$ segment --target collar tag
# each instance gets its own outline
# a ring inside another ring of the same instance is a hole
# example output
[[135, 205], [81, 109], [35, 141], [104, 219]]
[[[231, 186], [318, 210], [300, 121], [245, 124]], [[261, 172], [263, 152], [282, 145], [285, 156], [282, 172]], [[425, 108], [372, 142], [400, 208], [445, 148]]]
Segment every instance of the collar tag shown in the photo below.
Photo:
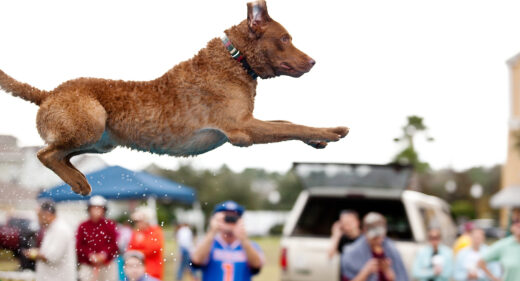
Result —
[[255, 81], [257, 79], [258, 75], [251, 67], [247, 62], [246, 58], [241, 54], [239, 50], [235, 48], [235, 47], [231, 42], [228, 37], [224, 34], [221, 38], [222, 41], [224, 45], [230, 54], [232, 58], [236, 60], [242, 64], [243, 68], [247, 71], [248, 75], [252, 77]]

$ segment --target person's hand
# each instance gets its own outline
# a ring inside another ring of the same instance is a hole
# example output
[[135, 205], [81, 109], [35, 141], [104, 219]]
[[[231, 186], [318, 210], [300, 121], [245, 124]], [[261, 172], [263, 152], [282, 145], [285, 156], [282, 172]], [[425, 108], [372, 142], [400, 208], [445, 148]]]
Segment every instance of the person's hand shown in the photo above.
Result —
[[219, 212], [215, 214], [214, 214], [210, 222], [210, 231], [214, 233], [216, 233], [220, 231], [223, 227], [225, 214], [223, 212]]
[[24, 249], [22, 252], [23, 255], [27, 258], [31, 260], [36, 260], [38, 256], [39, 252], [40, 251], [36, 248], [31, 248], [29, 249]]
[[331, 229], [331, 233], [333, 237], [340, 237], [342, 235], [341, 224], [339, 221], [337, 221], [332, 225]]
[[103, 253], [93, 253], [89, 255], [89, 260], [92, 264], [97, 265], [103, 264], [106, 260], [107, 258], [106, 254], [102, 252]]
[[379, 266], [381, 267], [382, 271], [387, 271], [385, 270], [391, 269], [392, 262], [391, 259], [387, 258], [380, 260]]
[[234, 234], [237, 239], [242, 242], [246, 240], [247, 238], [247, 232], [246, 232], [244, 223], [242, 218], [240, 218], [236, 223], [234, 229]]
[[443, 270], [441, 266], [436, 265], [435, 267], [434, 265], [434, 274], [435, 276], [439, 276], [442, 272], [442, 270]]
[[368, 275], [369, 275], [378, 271], [379, 269], [379, 262], [377, 259], [373, 258], [366, 263], [362, 269], [362, 271], [366, 272], [367, 274]]
[[386, 259], [380, 259], [378, 265], [381, 270], [384, 274], [388, 280], [395, 280], [395, 274], [392, 268], [392, 260], [388, 258], [384, 258]]
[[468, 271], [467, 279], [470, 280], [476, 280], [478, 279], [478, 275], [476, 271], [470, 271], [469, 273]]

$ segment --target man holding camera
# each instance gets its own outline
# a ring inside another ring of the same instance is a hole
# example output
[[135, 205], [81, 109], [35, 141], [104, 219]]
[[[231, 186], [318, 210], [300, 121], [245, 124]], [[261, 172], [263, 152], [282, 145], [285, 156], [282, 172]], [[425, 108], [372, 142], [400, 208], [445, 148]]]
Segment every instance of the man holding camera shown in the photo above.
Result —
[[212, 281], [216, 280], [233, 281], [250, 281], [252, 276], [259, 272], [264, 263], [263, 253], [258, 245], [248, 239], [243, 222], [241, 217], [244, 211], [243, 207], [232, 201], [226, 201], [215, 206], [211, 220], [208, 232], [199, 244], [191, 254], [191, 260], [194, 265], [202, 270], [202, 281]]

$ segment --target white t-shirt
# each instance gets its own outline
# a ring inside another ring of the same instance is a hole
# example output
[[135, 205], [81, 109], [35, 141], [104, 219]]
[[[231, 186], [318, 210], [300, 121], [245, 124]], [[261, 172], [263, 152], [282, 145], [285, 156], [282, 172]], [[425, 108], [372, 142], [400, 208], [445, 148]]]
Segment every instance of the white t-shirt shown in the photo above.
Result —
[[49, 226], [44, 235], [39, 251], [48, 261], [44, 261], [38, 260], [36, 264], [36, 281], [76, 281], [77, 279], [75, 244], [75, 237], [73, 232], [69, 226], [64, 222], [56, 218]]
[[471, 249], [468, 249], [468, 253], [467, 253], [464, 265], [465, 268], [468, 272], [477, 273], [479, 279], [485, 277], [485, 273], [478, 267], [478, 263], [481, 258], [481, 254], [479, 251], [475, 251], [472, 247]]
[[186, 226], [182, 226], [178, 231], [176, 237], [179, 247], [184, 248], [188, 250], [192, 249], [193, 245], [193, 234], [190, 228]]

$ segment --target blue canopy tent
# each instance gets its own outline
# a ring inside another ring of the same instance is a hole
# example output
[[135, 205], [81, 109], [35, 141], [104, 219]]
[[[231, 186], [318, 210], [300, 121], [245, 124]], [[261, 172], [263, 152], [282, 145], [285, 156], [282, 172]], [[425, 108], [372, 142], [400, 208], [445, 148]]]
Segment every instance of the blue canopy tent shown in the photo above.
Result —
[[59, 185], [53, 188], [43, 190], [38, 196], [38, 199], [50, 199], [56, 202], [80, 200], [88, 200], [91, 196], [100, 195], [110, 200], [148, 199], [149, 198], [173, 200], [188, 204], [193, 204], [196, 200], [196, 193], [194, 189], [170, 180], [143, 172], [137, 172], [125, 169], [119, 166], [111, 166], [86, 175], [87, 178], [92, 187], [92, 193], [88, 196], [82, 196], [77, 194], [72, 191], [69, 185], [65, 184]]

